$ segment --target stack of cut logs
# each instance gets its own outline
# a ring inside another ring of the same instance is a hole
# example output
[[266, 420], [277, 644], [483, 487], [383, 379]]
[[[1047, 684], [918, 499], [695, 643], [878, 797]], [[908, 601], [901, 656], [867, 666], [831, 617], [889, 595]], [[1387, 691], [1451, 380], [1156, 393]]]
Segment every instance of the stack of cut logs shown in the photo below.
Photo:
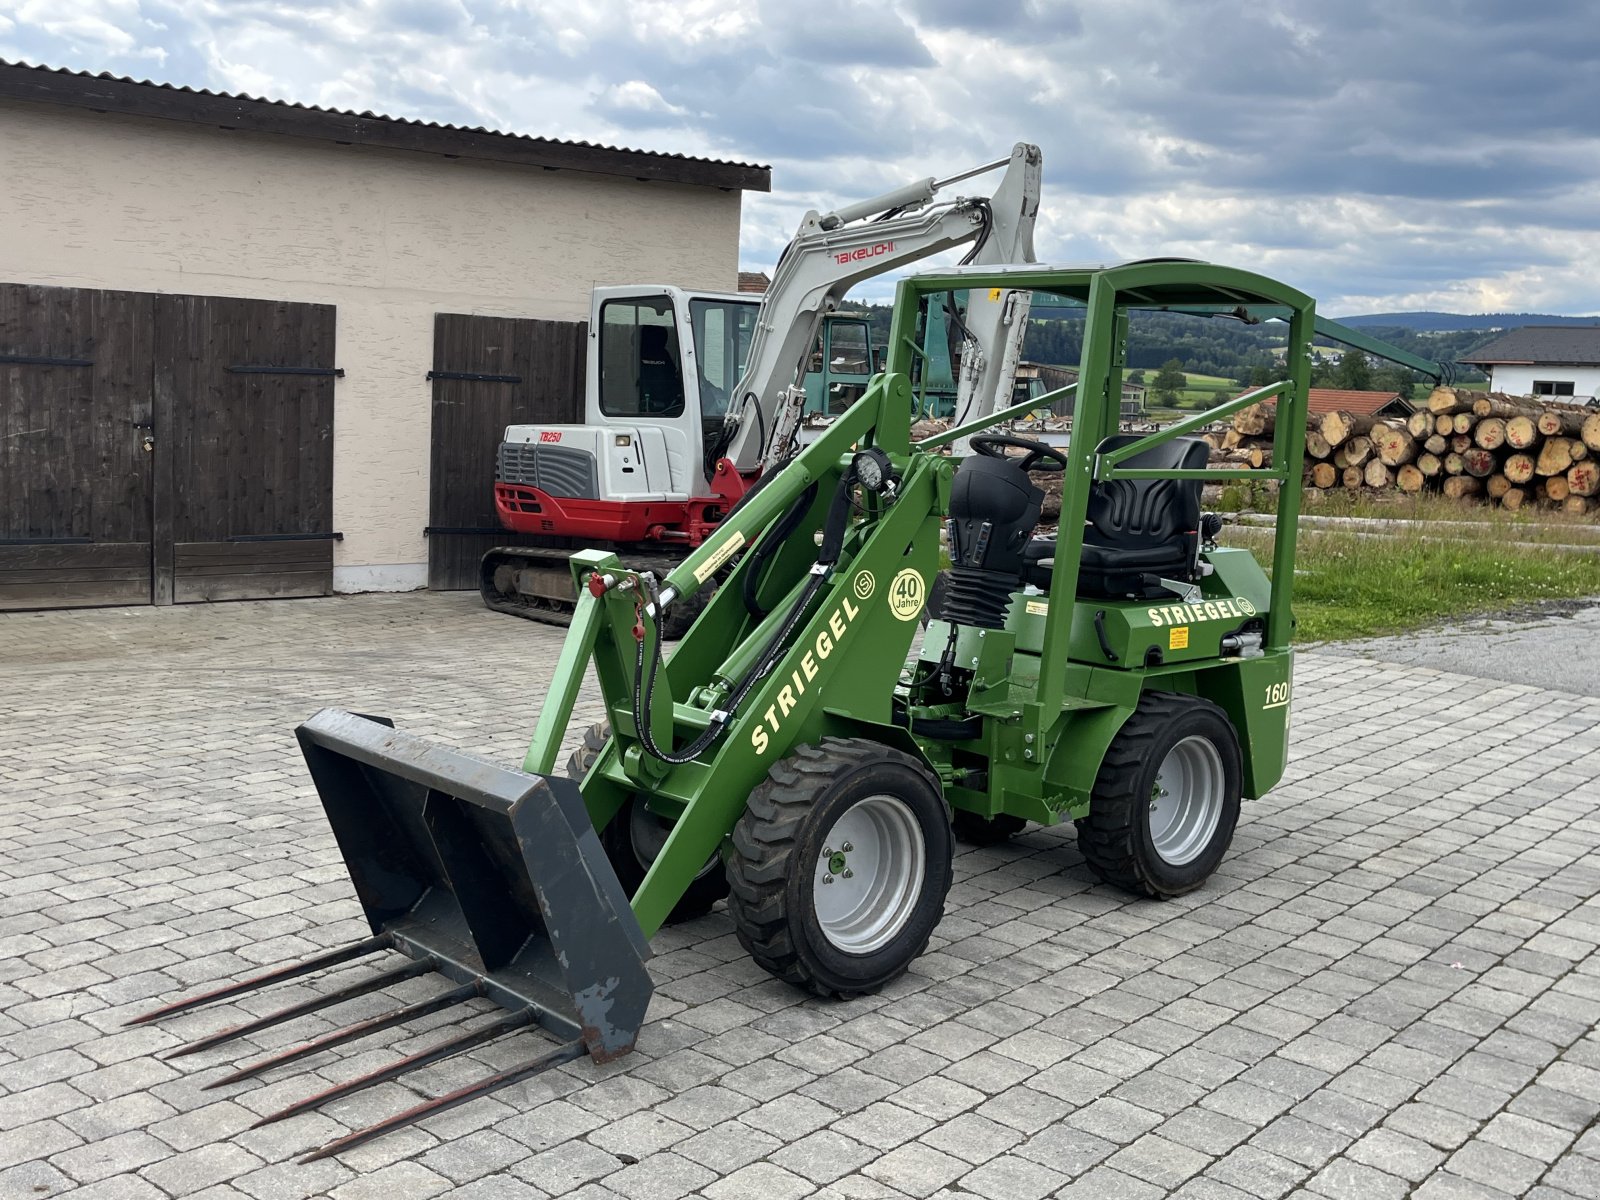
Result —
[[[1435, 490], [1455, 499], [1475, 498], [1513, 510], [1536, 503], [1577, 514], [1600, 511], [1600, 411], [1535, 399], [1441, 387], [1431, 393], [1425, 409], [1405, 418], [1374, 418], [1339, 412], [1311, 415], [1305, 434], [1304, 485], [1310, 491], [1377, 489], [1414, 493]], [[1270, 463], [1276, 411], [1274, 405], [1256, 404], [1238, 413], [1226, 433], [1205, 435], [1213, 446], [1212, 465], [1260, 467]]]

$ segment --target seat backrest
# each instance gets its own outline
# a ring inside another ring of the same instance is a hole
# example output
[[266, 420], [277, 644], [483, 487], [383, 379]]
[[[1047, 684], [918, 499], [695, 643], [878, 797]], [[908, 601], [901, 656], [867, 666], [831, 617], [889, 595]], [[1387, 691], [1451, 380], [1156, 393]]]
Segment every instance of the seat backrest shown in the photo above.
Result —
[[[1086, 543], [1127, 549], [1153, 547], [1173, 543], [1199, 528], [1202, 482], [1198, 480], [1146, 479], [1115, 479], [1093, 484], [1087, 501]], [[1151, 469], [1203, 469], [1208, 462], [1210, 447], [1198, 438], [1177, 438], [1170, 440], [1123, 462], [1124, 467]], [[1140, 440], [1143, 435], [1123, 434], [1108, 437], [1098, 446], [1098, 453], [1106, 453]]]
[[640, 330], [640, 355], [639, 378], [642, 411], [653, 414], [676, 415], [683, 411], [683, 384], [678, 364], [669, 345], [669, 330], [660, 326], [643, 325]]

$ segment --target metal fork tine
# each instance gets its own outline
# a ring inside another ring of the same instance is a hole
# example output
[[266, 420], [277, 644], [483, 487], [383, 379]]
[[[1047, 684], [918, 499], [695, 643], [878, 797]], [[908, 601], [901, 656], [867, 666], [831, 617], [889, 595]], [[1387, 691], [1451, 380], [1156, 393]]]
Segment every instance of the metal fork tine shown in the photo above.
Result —
[[298, 1160], [302, 1164], [329, 1157], [435, 1113], [441, 1112], [580, 1057], [585, 1053], [584, 1042], [574, 1041], [499, 1073], [413, 1107], [375, 1124], [361, 1129], [328, 1143]]
[[247, 1079], [279, 1066], [379, 1031], [482, 995], [483, 988], [481, 982], [474, 982], [329, 1033], [301, 1045], [254, 1062], [204, 1086], [202, 1090], [210, 1090]]
[[167, 1052], [161, 1057], [171, 1059], [196, 1053], [258, 1031], [381, 989], [391, 984], [432, 972], [438, 963], [430, 956], [352, 983], [325, 995], [316, 996], [250, 1021], [230, 1027]]
[[393, 1064], [308, 1097], [257, 1121], [250, 1128], [255, 1128], [284, 1119], [375, 1084], [395, 1078], [415, 1068], [449, 1057], [529, 1024], [534, 1018], [534, 1009], [523, 1009], [505, 1016], [478, 1029], [403, 1059]]
[[210, 1003], [225, 999], [275, 983], [301, 976], [391, 947], [394, 941], [389, 934], [381, 934], [298, 962], [275, 968], [255, 977], [175, 1002], [127, 1021], [125, 1025], [143, 1024]]

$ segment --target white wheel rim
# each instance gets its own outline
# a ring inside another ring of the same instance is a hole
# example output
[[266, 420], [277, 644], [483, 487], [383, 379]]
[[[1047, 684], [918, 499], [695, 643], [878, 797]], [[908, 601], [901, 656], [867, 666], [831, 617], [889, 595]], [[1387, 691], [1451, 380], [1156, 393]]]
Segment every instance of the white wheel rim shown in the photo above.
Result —
[[1156, 776], [1148, 811], [1150, 837], [1157, 854], [1171, 866], [1184, 866], [1198, 857], [1209, 844], [1221, 821], [1226, 783], [1222, 759], [1213, 742], [1195, 734], [1177, 743], [1165, 756]]
[[862, 800], [841, 815], [825, 835], [813, 875], [813, 897], [816, 916], [823, 935], [837, 950], [860, 955], [875, 952], [891, 942], [906, 925], [922, 892], [926, 871], [926, 851], [919, 823], [909, 806], [894, 796], [874, 795]]

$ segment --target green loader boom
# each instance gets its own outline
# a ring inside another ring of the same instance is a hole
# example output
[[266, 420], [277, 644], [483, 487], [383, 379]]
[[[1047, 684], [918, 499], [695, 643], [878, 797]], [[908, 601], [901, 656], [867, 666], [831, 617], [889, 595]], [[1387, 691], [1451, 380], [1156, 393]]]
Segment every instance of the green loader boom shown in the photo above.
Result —
[[[373, 719], [327, 710], [302, 727], [300, 738], [374, 936], [345, 955], [390, 950], [509, 1011], [482, 1039], [537, 1025], [555, 1040], [523, 1065], [445, 1098], [452, 1104], [581, 1053], [605, 1060], [631, 1049], [649, 999], [648, 940], [666, 922], [700, 914], [724, 897], [740, 942], [771, 974], [824, 996], [869, 993], [905, 971], [928, 944], [950, 884], [953, 837], [998, 840], [1030, 823], [1075, 822], [1085, 863], [1101, 879], [1155, 899], [1201, 888], [1227, 851], [1243, 800], [1273, 788], [1285, 769], [1291, 686], [1295, 533], [1314, 303], [1295, 289], [1246, 271], [1195, 262], [1153, 261], [1105, 269], [955, 267], [900, 283], [885, 369], [820, 437], [758, 483], [707, 541], [663, 579], [625, 568], [611, 553], [585, 552], [572, 560], [579, 601], [520, 772], [447, 752]], [[1004, 287], [1050, 293], [1082, 305], [1088, 314], [1068, 447], [990, 435], [988, 428], [1061, 392], [912, 444], [914, 329], [925, 296]], [[1130, 308], [1222, 309], [1288, 316], [1290, 377], [1144, 437], [1116, 433]], [[1217, 520], [1199, 512], [1203, 482], [1256, 476], [1282, 481], [1270, 572], [1248, 552], [1216, 545]], [[1270, 467], [1209, 471], [1196, 429], [1269, 397], [1282, 408]], [[592, 670], [607, 712], [562, 774], [556, 762], [579, 694]], [[664, 610], [709, 587], [715, 591], [669, 658], [658, 635]], [[1061, 516], [1056, 532], [1039, 531], [1039, 472], [1060, 476]], [[341, 1141], [334, 1150], [420, 1115], [412, 1112]], [[975, 453], [957, 461], [941, 448], [965, 436]]]

